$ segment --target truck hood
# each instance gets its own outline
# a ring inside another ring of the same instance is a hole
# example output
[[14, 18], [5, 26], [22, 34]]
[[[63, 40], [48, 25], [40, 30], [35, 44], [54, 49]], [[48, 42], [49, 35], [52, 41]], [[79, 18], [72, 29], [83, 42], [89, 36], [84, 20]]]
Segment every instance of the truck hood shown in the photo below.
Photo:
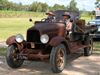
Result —
[[32, 27], [27, 30], [37, 30], [41, 33], [40, 34], [50, 33], [54, 32], [58, 33], [60, 29], [64, 29], [65, 27], [66, 26], [62, 23], [37, 23]]
[[63, 36], [64, 36], [65, 32], [65, 25], [62, 23], [36, 23], [35, 25], [27, 30], [27, 41], [30, 42], [38, 42], [39, 44], [40, 40], [40, 36], [44, 34], [47, 34], [51, 40], [53, 38], [51, 37], [60, 36], [58, 35]]

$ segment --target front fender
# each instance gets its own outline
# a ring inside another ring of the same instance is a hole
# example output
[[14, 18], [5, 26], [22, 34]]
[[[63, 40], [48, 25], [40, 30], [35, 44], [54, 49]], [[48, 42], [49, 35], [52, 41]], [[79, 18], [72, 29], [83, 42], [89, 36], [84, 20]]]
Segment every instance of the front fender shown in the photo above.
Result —
[[22, 48], [23, 50], [24, 44], [25, 41], [19, 44], [20, 43], [16, 42], [15, 38], [17, 37], [15, 35], [10, 37], [6, 40], [6, 44], [9, 46], [13, 44], [17, 44], [16, 45], [20, 51]]
[[65, 38], [61, 37], [62, 36], [59, 36], [52, 38], [50, 42], [48, 43], [52, 46], [56, 46], [62, 43], [63, 42], [67, 44], [68, 44], [68, 43]]
[[6, 44], [9, 45], [14, 44], [12, 43], [17, 43], [15, 40], [15, 35], [14, 35], [10, 37], [6, 40]]

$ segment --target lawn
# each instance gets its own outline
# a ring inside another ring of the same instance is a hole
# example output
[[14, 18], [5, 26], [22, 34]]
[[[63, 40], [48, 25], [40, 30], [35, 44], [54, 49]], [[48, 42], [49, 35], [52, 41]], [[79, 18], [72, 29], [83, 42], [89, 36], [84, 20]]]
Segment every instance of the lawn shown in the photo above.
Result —
[[[20, 33], [24, 35], [25, 37], [27, 29], [33, 25], [35, 25], [33, 23], [29, 22], [29, 18], [0, 18], [0, 41], [5, 41], [9, 36]], [[33, 22], [37, 20], [41, 20], [41, 18], [39, 17], [35, 17], [31, 19], [33, 19]]]
[[10, 11], [4, 10], [0, 10], [0, 18], [10, 18], [8, 17], [13, 18], [20, 18], [24, 17], [22, 18], [35, 17], [41, 17], [45, 16], [45, 12], [37, 12], [25, 11]]
[[95, 48], [96, 50], [96, 48], [99, 49], [100, 49], [100, 41], [99, 41], [97, 42], [96, 42], [93, 44]]

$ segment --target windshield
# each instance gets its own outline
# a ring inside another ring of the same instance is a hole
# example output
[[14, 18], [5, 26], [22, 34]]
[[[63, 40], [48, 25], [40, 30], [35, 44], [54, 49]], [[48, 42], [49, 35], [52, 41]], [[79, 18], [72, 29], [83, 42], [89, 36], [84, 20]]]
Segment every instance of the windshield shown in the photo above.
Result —
[[100, 19], [100, 16], [96, 16], [96, 19]]

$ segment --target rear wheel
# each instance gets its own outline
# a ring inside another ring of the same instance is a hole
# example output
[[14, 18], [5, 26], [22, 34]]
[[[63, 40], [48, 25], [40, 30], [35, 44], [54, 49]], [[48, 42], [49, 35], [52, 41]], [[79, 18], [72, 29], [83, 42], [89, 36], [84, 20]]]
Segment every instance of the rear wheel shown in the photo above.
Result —
[[18, 53], [19, 55], [18, 50], [18, 48], [14, 45], [12, 45], [7, 48], [6, 60], [8, 65], [12, 68], [16, 68], [20, 67], [23, 63], [24, 60], [22, 60], [18, 59]]
[[62, 72], [65, 66], [66, 60], [66, 49], [64, 45], [62, 44], [58, 45], [57, 47], [53, 47], [50, 55], [50, 60], [51, 68], [54, 73], [58, 73]]
[[90, 56], [92, 54], [93, 50], [93, 39], [92, 38], [88, 38], [86, 41], [87, 44], [91, 46], [84, 48], [84, 56]]

